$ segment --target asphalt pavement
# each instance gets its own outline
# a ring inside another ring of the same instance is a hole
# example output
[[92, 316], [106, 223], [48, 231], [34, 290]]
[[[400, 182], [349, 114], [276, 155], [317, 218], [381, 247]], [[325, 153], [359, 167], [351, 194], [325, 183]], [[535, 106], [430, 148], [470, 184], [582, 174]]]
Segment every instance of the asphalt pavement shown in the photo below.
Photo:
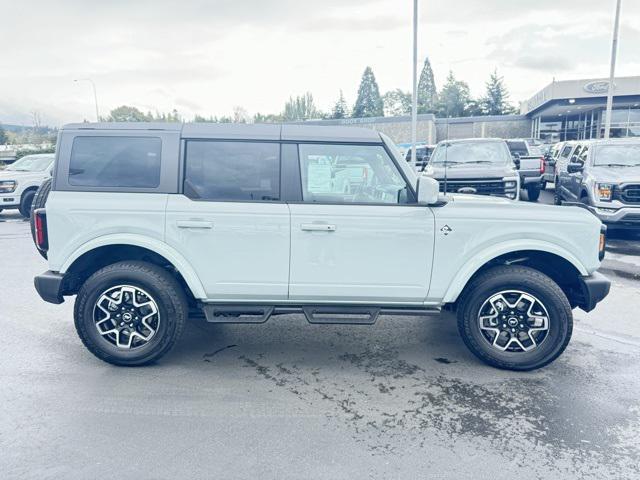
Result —
[[4, 337], [0, 351], [0, 478], [75, 479], [100, 478], [136, 479], [217, 478], [337, 479], [384, 478], [501, 479], [640, 479], [640, 328], [638, 315], [640, 284], [633, 273], [638, 261], [636, 240], [625, 237], [613, 240], [603, 268], [612, 274], [612, 293], [593, 313], [575, 312], [575, 332], [566, 352], [549, 367], [530, 373], [505, 372], [483, 365], [465, 349], [449, 314], [427, 319], [416, 317], [382, 317], [375, 326], [308, 325], [300, 315], [278, 316], [264, 325], [211, 325], [193, 320], [175, 349], [157, 365], [143, 368], [117, 368], [98, 361], [83, 347], [72, 325], [72, 298], [58, 306], [42, 303], [32, 286], [33, 276], [47, 269], [46, 263], [33, 249], [28, 224], [13, 213], [0, 212], [0, 264], [1, 268], [0, 327]]

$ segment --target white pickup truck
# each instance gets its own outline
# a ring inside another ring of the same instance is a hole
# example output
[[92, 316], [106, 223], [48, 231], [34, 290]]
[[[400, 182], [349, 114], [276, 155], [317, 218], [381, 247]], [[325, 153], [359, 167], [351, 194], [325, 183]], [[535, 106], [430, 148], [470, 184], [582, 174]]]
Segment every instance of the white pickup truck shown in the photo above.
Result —
[[43, 181], [51, 177], [51, 171], [54, 160], [54, 154], [34, 154], [25, 156], [0, 171], [0, 211], [8, 209], [18, 209], [21, 215], [28, 218], [30, 215], [31, 207], [36, 191]]
[[[75, 294], [74, 325], [85, 346], [98, 358], [117, 365], [144, 365], [159, 359], [175, 344], [189, 316], [198, 316], [214, 323], [263, 323], [273, 315], [302, 313], [310, 323], [374, 324], [379, 315], [435, 315], [446, 307], [457, 310], [458, 329], [465, 343], [478, 358], [498, 368], [528, 370], [542, 367], [557, 358], [567, 346], [572, 332], [572, 308], [593, 309], [609, 292], [609, 281], [597, 271], [604, 253], [604, 230], [599, 220], [583, 208], [534, 205], [494, 197], [440, 193], [437, 180], [416, 174], [387, 137], [370, 129], [294, 125], [170, 124], [71, 124], [60, 130], [52, 189], [33, 219], [37, 248], [48, 256], [49, 270], [35, 278], [35, 287], [44, 300], [56, 304]], [[360, 173], [348, 188], [334, 180], [352, 167]]]

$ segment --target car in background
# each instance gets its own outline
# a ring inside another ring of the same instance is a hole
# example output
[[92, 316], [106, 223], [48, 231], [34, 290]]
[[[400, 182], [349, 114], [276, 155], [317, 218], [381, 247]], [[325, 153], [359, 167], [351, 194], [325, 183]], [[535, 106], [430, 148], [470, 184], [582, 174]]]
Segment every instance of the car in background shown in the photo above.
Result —
[[606, 225], [613, 228], [640, 229], [640, 139], [617, 139], [613, 140], [591, 140], [577, 143], [567, 168], [559, 173], [556, 194], [560, 202], [579, 202], [585, 205]]
[[544, 154], [545, 170], [543, 175], [543, 179], [541, 185], [542, 190], [546, 190], [548, 183], [555, 183], [555, 178], [556, 166], [558, 158], [563, 149], [566, 142], [559, 142], [550, 146], [549, 150]]
[[441, 191], [449, 193], [464, 193], [504, 197], [514, 200], [519, 199], [520, 181], [518, 171], [504, 140], [500, 139], [486, 139], [477, 139], [451, 140], [439, 142], [433, 153], [429, 162], [423, 173], [439, 181]]
[[51, 177], [55, 154], [34, 154], [25, 156], [4, 168], [0, 173], [0, 211], [7, 209], [18, 209], [21, 215], [27, 218], [30, 218], [31, 207], [36, 191], [43, 181]]
[[[416, 146], [416, 160], [415, 167], [417, 171], [421, 172], [428, 164], [431, 156], [436, 147], [437, 146], [425, 144], [423, 145]], [[412, 162], [412, 151], [410, 146], [405, 155], [406, 162]]]
[[542, 187], [543, 177], [545, 169], [544, 156], [539, 146], [540, 142], [533, 139], [508, 139], [506, 142], [510, 152], [518, 168], [521, 188], [527, 189], [527, 197], [529, 201], [536, 202], [539, 198]]

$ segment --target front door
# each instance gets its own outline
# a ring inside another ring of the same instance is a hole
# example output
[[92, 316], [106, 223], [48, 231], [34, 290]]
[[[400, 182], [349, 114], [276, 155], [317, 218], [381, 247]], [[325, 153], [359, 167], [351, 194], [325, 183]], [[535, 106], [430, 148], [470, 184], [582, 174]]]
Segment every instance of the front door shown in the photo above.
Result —
[[398, 169], [382, 145], [299, 144], [299, 156], [303, 201], [289, 204], [291, 215], [291, 264], [289, 294], [291, 300], [332, 303], [345, 302], [359, 302], [364, 304], [419, 303], [424, 302], [430, 282], [434, 235], [434, 217], [430, 208], [413, 203], [413, 195]]
[[195, 270], [203, 285], [209, 300], [222, 301], [274, 301], [287, 299], [288, 289], [290, 242], [290, 220], [288, 205], [280, 201], [280, 147], [278, 143], [207, 140], [186, 141], [184, 184], [184, 194], [169, 195], [166, 214], [166, 242], [183, 254]]

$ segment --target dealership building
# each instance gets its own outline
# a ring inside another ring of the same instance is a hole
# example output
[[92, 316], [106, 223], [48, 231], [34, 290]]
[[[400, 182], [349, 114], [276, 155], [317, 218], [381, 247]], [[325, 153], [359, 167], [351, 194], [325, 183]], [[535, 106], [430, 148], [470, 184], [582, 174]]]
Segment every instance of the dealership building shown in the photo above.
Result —
[[[607, 79], [585, 79], [583, 80], [554, 81], [534, 95], [531, 99], [521, 103], [520, 115], [466, 117], [462, 118], [438, 118], [431, 114], [418, 115], [418, 141], [433, 144], [445, 139], [498, 137], [503, 138], [539, 138], [549, 142], [601, 138], [603, 134], [607, 96], [609, 83]], [[640, 76], [617, 78], [614, 83], [614, 108], [612, 116], [611, 137], [640, 136]], [[398, 143], [411, 142], [411, 116], [397, 117], [378, 117], [309, 121], [304, 123], [359, 126], [373, 128], [385, 133]]]

